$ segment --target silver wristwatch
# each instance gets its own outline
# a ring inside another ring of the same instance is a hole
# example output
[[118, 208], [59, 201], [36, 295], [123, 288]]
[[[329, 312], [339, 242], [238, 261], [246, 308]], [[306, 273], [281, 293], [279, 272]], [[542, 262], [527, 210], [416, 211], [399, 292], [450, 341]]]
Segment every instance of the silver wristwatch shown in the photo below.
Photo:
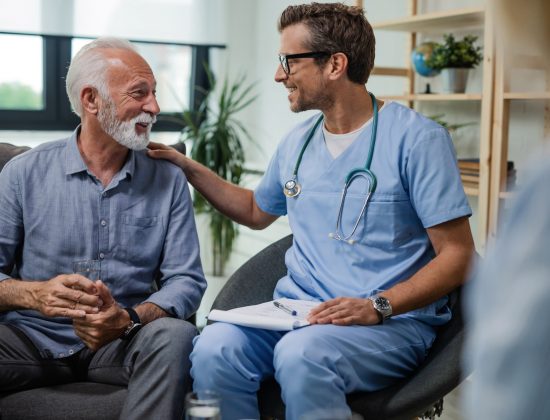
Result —
[[380, 315], [380, 323], [383, 323], [384, 321], [392, 316], [392, 307], [388, 299], [384, 297], [377, 294], [369, 297], [368, 299], [372, 302], [374, 308]]

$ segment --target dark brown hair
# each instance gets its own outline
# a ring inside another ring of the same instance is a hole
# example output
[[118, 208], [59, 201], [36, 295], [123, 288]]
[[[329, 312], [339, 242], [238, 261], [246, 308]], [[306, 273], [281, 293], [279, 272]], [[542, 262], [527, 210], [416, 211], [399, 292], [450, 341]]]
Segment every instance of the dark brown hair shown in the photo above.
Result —
[[348, 59], [348, 65], [347, 74], [350, 81], [360, 84], [366, 84], [374, 65], [375, 51], [375, 37], [371, 26], [364, 15], [363, 9], [338, 3], [313, 3], [287, 7], [282, 13], [278, 23], [278, 29], [281, 33], [286, 27], [303, 22], [308, 27], [310, 34], [310, 39], [304, 40], [304, 46], [312, 51], [326, 51], [332, 54], [339, 52], [345, 54]]

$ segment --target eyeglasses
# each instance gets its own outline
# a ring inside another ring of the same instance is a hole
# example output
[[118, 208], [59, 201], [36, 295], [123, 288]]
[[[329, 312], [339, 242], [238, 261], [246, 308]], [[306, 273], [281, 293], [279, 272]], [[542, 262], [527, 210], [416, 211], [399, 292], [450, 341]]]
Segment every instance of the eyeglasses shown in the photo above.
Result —
[[317, 58], [326, 57], [332, 55], [328, 52], [304, 52], [306, 53], [290, 54], [287, 55], [283, 54], [279, 54], [279, 60], [282, 67], [284, 71], [287, 75], [290, 75], [290, 69], [288, 61], [289, 59], [308, 58]]

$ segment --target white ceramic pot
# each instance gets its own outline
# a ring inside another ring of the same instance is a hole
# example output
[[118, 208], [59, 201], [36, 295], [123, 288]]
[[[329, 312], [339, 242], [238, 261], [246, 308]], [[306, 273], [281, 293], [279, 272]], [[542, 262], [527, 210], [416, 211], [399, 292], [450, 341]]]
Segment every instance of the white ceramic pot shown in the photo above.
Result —
[[441, 73], [443, 82], [443, 89], [445, 93], [465, 93], [469, 71], [469, 68], [444, 68]]

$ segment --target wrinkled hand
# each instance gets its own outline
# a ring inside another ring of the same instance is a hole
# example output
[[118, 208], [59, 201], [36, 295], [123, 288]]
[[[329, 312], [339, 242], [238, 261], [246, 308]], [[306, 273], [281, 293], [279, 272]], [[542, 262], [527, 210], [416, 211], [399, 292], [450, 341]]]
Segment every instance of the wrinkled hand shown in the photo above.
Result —
[[88, 314], [83, 318], [73, 320], [73, 327], [76, 334], [85, 344], [91, 350], [96, 351], [106, 344], [120, 337], [123, 332], [130, 322], [130, 318], [126, 311], [121, 308], [114, 299], [106, 285], [99, 279], [95, 284], [97, 288], [98, 294], [103, 302], [100, 312], [92, 314]]
[[75, 319], [82, 318], [88, 314], [98, 313], [102, 302], [98, 295], [94, 282], [78, 274], [69, 274], [67, 275], [60, 275], [47, 281], [34, 283], [31, 293], [34, 303], [32, 307], [48, 317], [67, 317]]
[[188, 158], [174, 148], [160, 143], [151, 142], [147, 145], [149, 150], [147, 152], [148, 156], [157, 159], [164, 159], [169, 161], [179, 166], [185, 170], [186, 162]]
[[312, 324], [358, 325], [373, 325], [379, 323], [379, 317], [371, 302], [368, 299], [341, 297], [324, 302], [312, 309], [308, 317], [308, 321]]

